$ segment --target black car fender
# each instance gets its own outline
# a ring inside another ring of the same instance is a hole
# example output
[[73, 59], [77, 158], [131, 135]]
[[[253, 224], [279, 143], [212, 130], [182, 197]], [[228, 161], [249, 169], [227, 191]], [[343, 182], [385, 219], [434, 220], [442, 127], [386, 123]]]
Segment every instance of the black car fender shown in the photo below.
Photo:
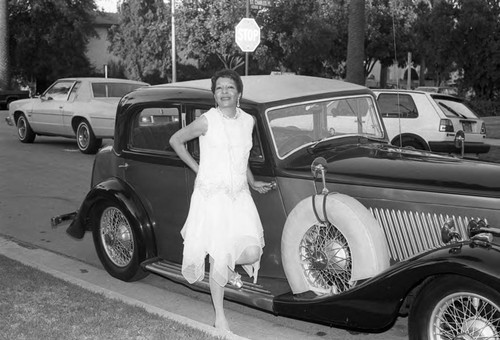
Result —
[[153, 224], [150, 219], [148, 213], [137, 194], [122, 180], [116, 177], [112, 177], [98, 184], [91, 189], [82, 203], [75, 218], [69, 226], [66, 231], [70, 236], [80, 239], [84, 237], [85, 231], [89, 231], [93, 228], [92, 224], [96, 210], [104, 202], [112, 202], [118, 205], [132, 222], [132, 226], [135, 230], [138, 238], [139, 245], [146, 250], [146, 258], [157, 256], [156, 245], [153, 228]]
[[[479, 244], [473, 241], [466, 241], [426, 252], [392, 266], [378, 275], [368, 280], [348, 291], [337, 295], [326, 295], [311, 299], [305, 299], [290, 293], [284, 294], [275, 298], [273, 304], [275, 314], [299, 318], [340, 327], [345, 327], [365, 331], [379, 332], [390, 328], [397, 319], [404, 301], [423, 284], [433, 279], [444, 275], [463, 276], [480, 282], [500, 292], [500, 247], [495, 244]], [[424, 298], [417, 294], [414, 298], [419, 299]]]

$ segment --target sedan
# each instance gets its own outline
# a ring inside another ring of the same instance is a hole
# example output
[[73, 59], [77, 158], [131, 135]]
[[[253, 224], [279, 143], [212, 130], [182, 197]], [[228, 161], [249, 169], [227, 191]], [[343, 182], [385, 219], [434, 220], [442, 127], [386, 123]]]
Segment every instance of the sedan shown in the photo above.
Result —
[[33, 143], [37, 135], [44, 136], [59, 136], [75, 138], [79, 149], [82, 153], [90, 154], [95, 153], [101, 147], [103, 138], [113, 138], [114, 134], [115, 116], [118, 103], [121, 97], [137, 88], [150, 85], [143, 82], [120, 79], [106, 78], [64, 78], [56, 81], [39, 97], [15, 101], [9, 107], [8, 123], [17, 127], [19, 141], [26, 143]]

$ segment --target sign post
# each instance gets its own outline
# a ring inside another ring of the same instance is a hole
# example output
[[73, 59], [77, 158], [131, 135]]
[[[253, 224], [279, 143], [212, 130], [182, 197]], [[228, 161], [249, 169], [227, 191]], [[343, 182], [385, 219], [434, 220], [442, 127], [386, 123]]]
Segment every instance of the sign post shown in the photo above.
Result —
[[235, 32], [235, 41], [242, 51], [246, 53], [245, 71], [245, 75], [248, 75], [248, 52], [253, 52], [257, 47], [260, 43], [260, 28], [257, 24], [254, 19], [250, 18], [244, 18], [236, 25]]

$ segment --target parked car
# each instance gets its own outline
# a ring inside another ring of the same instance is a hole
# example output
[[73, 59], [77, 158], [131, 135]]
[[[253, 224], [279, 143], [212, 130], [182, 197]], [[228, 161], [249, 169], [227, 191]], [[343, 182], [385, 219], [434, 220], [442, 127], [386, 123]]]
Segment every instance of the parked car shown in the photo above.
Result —
[[103, 138], [113, 138], [116, 111], [119, 100], [122, 96], [138, 88], [149, 84], [142, 82], [110, 78], [65, 78], [55, 81], [40, 97], [15, 101], [9, 107], [8, 123], [17, 127], [19, 141], [26, 143], [32, 143], [38, 135], [76, 138], [78, 147], [82, 153], [93, 154], [101, 147]]
[[0, 109], [8, 109], [10, 104], [14, 101], [21, 99], [29, 98], [30, 97], [30, 93], [29, 91], [19, 90], [4, 90], [0, 88]]
[[464, 152], [474, 154], [487, 153], [491, 146], [485, 143], [486, 133], [485, 122], [481, 119], [465, 104], [464, 100], [457, 97], [435, 93], [409, 90], [374, 90], [387, 131], [389, 140], [395, 145], [438, 152], [459, 154], [462, 152], [461, 145], [456, 143], [457, 136], [464, 139]]
[[[244, 285], [241, 291], [227, 286], [225, 296], [229, 299], [280, 315], [367, 332], [379, 332], [391, 327], [398, 317], [408, 315], [410, 339], [500, 338], [500, 246], [498, 242], [500, 219], [500, 165], [394, 146], [389, 143], [373, 92], [365, 87], [329, 79], [300, 76], [243, 76], [244, 87], [241, 107], [256, 119], [249, 164], [256, 179], [273, 183], [274, 189], [265, 195], [252, 193], [263, 225], [266, 242], [257, 285], [243, 275]], [[195, 176], [169, 146], [170, 135], [214, 106], [209, 79], [141, 88], [122, 98], [118, 106], [114, 143], [101, 149], [95, 158], [89, 192], [77, 212], [56, 216], [51, 220], [54, 226], [66, 221], [72, 221], [66, 232], [79, 240], [91, 231], [98, 256], [109, 274], [124, 281], [139, 280], [151, 272], [188, 285], [181, 273], [183, 242], [180, 232], [187, 216]], [[193, 139], [186, 146], [195, 159], [199, 159], [199, 143]], [[209, 292], [208, 275], [191, 287]]]

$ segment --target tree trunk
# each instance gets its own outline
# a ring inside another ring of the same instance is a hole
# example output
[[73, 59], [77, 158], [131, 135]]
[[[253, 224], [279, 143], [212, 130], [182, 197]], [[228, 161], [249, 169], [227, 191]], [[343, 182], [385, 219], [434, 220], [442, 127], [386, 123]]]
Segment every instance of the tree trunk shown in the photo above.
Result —
[[425, 58], [426, 57], [422, 56], [420, 61], [419, 84], [421, 86], [426, 86], [425, 79], [426, 63]]
[[350, 0], [349, 7], [348, 39], [346, 71], [346, 81], [365, 86], [364, 61], [364, 47], [365, 25], [365, 0]]
[[0, 0], [0, 89], [6, 89], [10, 88], [10, 80], [9, 57], [8, 20], [7, 5], [8, 0]]
[[381, 66], [380, 74], [380, 78], [379, 87], [383, 89], [387, 87], [387, 83], [388, 67], [386, 66]]

